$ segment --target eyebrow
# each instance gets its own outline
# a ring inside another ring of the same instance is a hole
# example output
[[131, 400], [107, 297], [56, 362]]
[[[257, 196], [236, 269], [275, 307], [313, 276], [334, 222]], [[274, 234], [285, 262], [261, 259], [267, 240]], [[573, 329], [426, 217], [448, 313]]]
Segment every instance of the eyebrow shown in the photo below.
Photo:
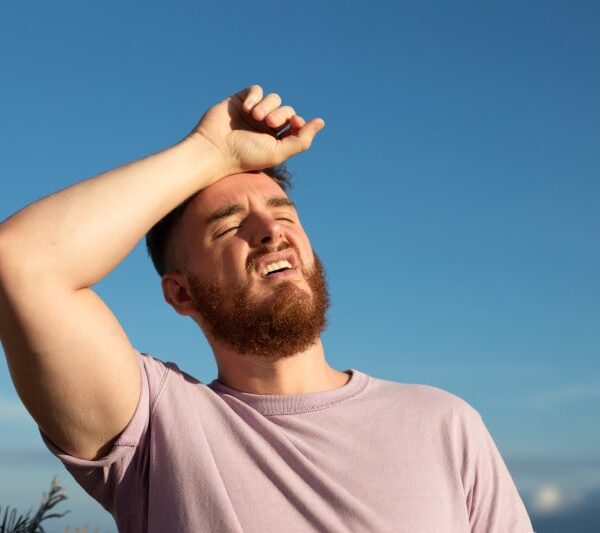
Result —
[[[243, 205], [236, 203], [232, 203], [221, 208], [212, 213], [207, 219], [206, 224], [209, 225], [217, 221], [231, 216], [244, 210]], [[276, 196], [266, 198], [266, 205], [273, 208], [282, 207], [291, 207], [295, 209], [296, 207], [293, 201], [286, 197]]]

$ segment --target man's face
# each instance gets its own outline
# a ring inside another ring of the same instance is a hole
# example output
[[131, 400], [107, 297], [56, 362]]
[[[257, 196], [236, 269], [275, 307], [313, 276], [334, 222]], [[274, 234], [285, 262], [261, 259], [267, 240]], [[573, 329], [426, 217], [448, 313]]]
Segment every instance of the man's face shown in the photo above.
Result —
[[186, 253], [186, 277], [199, 322], [209, 336], [233, 348], [240, 353], [269, 356], [288, 356], [303, 350], [315, 342], [325, 326], [325, 312], [329, 302], [322, 268], [300, 223], [295, 207], [275, 181], [261, 173], [246, 173], [227, 177], [201, 191], [188, 206], [181, 222], [179, 234]]

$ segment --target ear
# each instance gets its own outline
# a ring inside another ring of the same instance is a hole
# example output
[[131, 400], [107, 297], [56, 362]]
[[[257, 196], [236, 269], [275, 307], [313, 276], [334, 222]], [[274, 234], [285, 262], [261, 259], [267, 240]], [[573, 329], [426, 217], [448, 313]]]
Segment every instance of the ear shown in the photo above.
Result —
[[189, 286], [186, 278], [182, 273], [167, 273], [162, 277], [161, 284], [165, 301], [171, 305], [178, 314], [185, 316], [192, 316], [195, 312], [192, 299], [189, 292]]

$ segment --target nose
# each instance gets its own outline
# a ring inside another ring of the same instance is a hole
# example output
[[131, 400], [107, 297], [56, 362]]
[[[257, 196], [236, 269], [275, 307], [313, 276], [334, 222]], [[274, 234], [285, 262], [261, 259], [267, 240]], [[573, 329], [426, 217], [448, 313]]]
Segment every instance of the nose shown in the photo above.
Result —
[[283, 226], [275, 219], [268, 215], [261, 215], [263, 214], [253, 217], [251, 242], [252, 246], [258, 246], [270, 244], [278, 244], [283, 237]]

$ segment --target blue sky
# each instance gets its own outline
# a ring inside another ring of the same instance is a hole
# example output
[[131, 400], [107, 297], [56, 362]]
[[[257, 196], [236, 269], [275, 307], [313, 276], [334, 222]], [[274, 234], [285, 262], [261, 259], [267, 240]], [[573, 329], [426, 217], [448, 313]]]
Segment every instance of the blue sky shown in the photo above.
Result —
[[[355, 368], [384, 379], [432, 384], [462, 396], [482, 413], [532, 513], [549, 518], [600, 502], [600, 298], [599, 273], [600, 65], [599, 8], [596, 2], [369, 2], [227, 3], [220, 6], [198, 2], [64, 3], [10, 3], [0, 7], [0, 39], [2, 123], [0, 127], [0, 220], [37, 198], [99, 172], [169, 146], [184, 137], [207, 107], [252, 82], [279, 93], [305, 117], [322, 116], [328, 124], [309, 152], [289, 161], [296, 180], [292, 193], [314, 246], [326, 265], [333, 304], [325, 344], [328, 361], [338, 369]], [[177, 363], [205, 382], [216, 376], [212, 355], [194, 323], [177, 316], [162, 300], [158, 279], [140, 244], [120, 267], [95, 287], [120, 319], [136, 348]], [[70, 491], [73, 526], [88, 522], [110, 530], [109, 521], [80, 492], [58, 463], [46, 454], [33, 425], [20, 408], [3, 358], [0, 366], [0, 503], [26, 507], [36, 502], [56, 471]]]

